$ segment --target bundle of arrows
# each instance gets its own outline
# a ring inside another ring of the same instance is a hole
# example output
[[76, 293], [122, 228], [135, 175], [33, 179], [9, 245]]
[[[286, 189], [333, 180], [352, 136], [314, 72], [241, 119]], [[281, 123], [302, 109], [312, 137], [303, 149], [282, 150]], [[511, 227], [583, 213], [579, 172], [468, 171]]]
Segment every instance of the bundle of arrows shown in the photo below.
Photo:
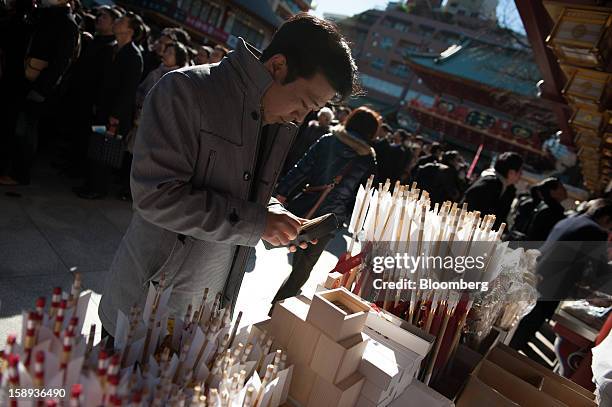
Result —
[[[501, 239], [505, 226], [504, 222], [494, 231], [495, 216], [469, 210], [466, 204], [447, 202], [432, 204], [428, 193], [419, 189], [415, 183], [409, 186], [396, 183], [392, 189], [389, 181], [374, 188], [372, 175], [364, 186], [360, 186], [349, 226], [352, 237], [348, 250], [330, 274], [337, 286], [343, 286], [358, 295], [437, 338], [433, 350], [423, 366], [420, 378], [427, 383], [442, 371], [456, 350], [475, 296], [493, 282], [510, 258], [514, 259], [513, 250]], [[358, 240], [361, 244], [361, 253], [353, 254], [354, 245]], [[463, 262], [466, 258], [476, 260], [468, 266]]]
[[9, 336], [5, 348], [0, 354], [0, 404], [13, 407], [32, 406], [159, 406], [276, 407], [286, 401], [293, 368], [287, 365], [285, 353], [271, 350], [273, 340], [255, 326], [239, 327], [242, 314], [232, 323], [229, 308], [220, 309], [220, 294], [210, 299], [206, 289], [197, 308], [190, 306], [183, 318], [171, 318], [166, 306], [173, 287], [166, 287], [163, 276], [157, 286], [150, 285], [144, 308], [134, 305], [128, 317], [119, 310], [113, 344], [106, 338], [94, 346], [96, 326], [92, 324], [87, 335], [81, 334], [91, 292], [81, 292], [81, 277], [77, 274], [69, 294], [58, 287], [53, 290], [50, 306], [46, 308], [46, 300], [43, 296], [36, 301], [35, 310], [24, 313], [21, 341], [17, 341], [15, 336]]

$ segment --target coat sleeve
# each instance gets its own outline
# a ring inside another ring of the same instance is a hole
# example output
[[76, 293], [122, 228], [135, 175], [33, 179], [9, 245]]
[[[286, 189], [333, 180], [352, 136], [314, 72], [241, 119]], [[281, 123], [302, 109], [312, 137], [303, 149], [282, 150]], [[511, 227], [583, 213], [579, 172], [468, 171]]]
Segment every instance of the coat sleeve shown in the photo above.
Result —
[[184, 73], [175, 71], [164, 76], [153, 88], [146, 98], [142, 116], [136, 139], [131, 177], [131, 184], [135, 209], [145, 220], [166, 229], [202, 240], [249, 246], [256, 245], [264, 231], [267, 209], [264, 205], [236, 198], [211, 189], [197, 189], [189, 182], [194, 174], [198, 155], [201, 109], [197, 100], [195, 86]]
[[[62, 80], [64, 75], [70, 66], [79, 40], [79, 34], [75, 26], [73, 29], [64, 29], [59, 33], [58, 46], [55, 54], [50, 58], [48, 67], [41, 71], [40, 74], [32, 84], [32, 89], [45, 97], [50, 96]], [[41, 37], [48, 36], [54, 37], [56, 35], [46, 30], [51, 27], [45, 27], [45, 30], [36, 33], [34, 41], [39, 40]], [[28, 55], [31, 57], [37, 57], [37, 55]]]

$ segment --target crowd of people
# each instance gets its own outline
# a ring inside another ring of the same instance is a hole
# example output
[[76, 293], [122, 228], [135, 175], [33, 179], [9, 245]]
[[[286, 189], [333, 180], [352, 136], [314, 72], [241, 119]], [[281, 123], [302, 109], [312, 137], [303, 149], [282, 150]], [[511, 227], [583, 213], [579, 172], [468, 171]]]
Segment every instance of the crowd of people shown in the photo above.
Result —
[[[61, 148], [56, 166], [72, 178], [82, 178], [82, 185], [75, 186], [74, 191], [81, 198], [96, 199], [106, 197], [114, 180], [120, 185], [120, 198], [129, 199], [129, 175], [132, 147], [145, 97], [158, 80], [169, 71], [192, 65], [218, 63], [230, 51], [222, 45], [196, 43], [182, 27], [168, 27], [160, 30], [146, 25], [140, 15], [117, 6], [103, 6], [92, 9], [82, 8], [78, 0], [43, 1], [36, 7], [17, 1], [13, 10], [5, 10], [0, 17], [0, 97], [5, 108], [0, 114], [0, 185], [27, 185], [31, 183], [32, 170], [39, 142], [54, 143]], [[104, 126], [106, 134], [122, 138], [126, 151], [121, 169], [114, 169], [97, 159], [89, 149], [93, 126]]]
[[[30, 9], [20, 1], [16, 3], [17, 9], [2, 18], [2, 33], [22, 33], [18, 36], [1, 35], [0, 49], [2, 65], [0, 86], [3, 102], [0, 166], [0, 185], [28, 185], [31, 181], [31, 171], [40, 137], [55, 137], [63, 147], [58, 165], [69, 176], [82, 179], [82, 184], [73, 188], [80, 198], [95, 199], [106, 197], [114, 179], [120, 187], [120, 198], [130, 198], [129, 177], [132, 150], [145, 97], [165, 73], [188, 66], [219, 63], [230, 51], [222, 45], [196, 44], [183, 28], [167, 27], [160, 30], [149, 27], [138, 14], [115, 6], [102, 6], [90, 10], [83, 8], [77, 0], [42, 1], [38, 8]], [[361, 137], [358, 141], [367, 143], [373, 163], [369, 171], [376, 174], [376, 182], [399, 181], [405, 184], [415, 182], [430, 193], [432, 204], [446, 201], [467, 202], [470, 208], [496, 215], [496, 225], [508, 221], [513, 238], [545, 240], [547, 233], [563, 216], [563, 208], [559, 203], [567, 197], [563, 185], [556, 179], [546, 180], [532, 188], [530, 195], [516, 197], [514, 185], [518, 180], [523, 163], [521, 157], [512, 153], [500, 154], [494, 167], [472, 183], [467, 178], [467, 164], [461, 153], [402, 128], [394, 129], [373, 110], [369, 110], [379, 123], [373, 133]], [[340, 169], [335, 167], [331, 152], [321, 149], [319, 140], [326, 140], [325, 135], [352, 134], [339, 132], [354, 112], [346, 105], [329, 105], [307, 115], [286, 158], [278, 186], [279, 194], [289, 201], [296, 195], [303, 195], [303, 185], [314, 182], [305, 174], [304, 163], [323, 160], [317, 167], [319, 182], [329, 183]], [[105, 126], [107, 134], [123, 137], [126, 151], [121, 169], [115, 170], [93, 157], [89, 149], [92, 126]], [[343, 196], [345, 206], [351, 206], [356, 183]]]
[[[497, 216], [494, 227], [499, 227], [503, 222], [509, 225], [507, 237], [513, 240], [535, 240], [544, 241], [554, 225], [564, 217], [564, 209], [561, 204], [567, 197], [567, 190], [558, 178], [548, 178], [533, 186], [528, 194], [517, 194], [516, 185], [522, 177], [523, 159], [519, 154], [511, 152], [500, 153], [492, 166], [473, 179], [467, 177], [468, 165], [462, 153], [402, 128], [394, 129], [374, 111], [380, 122], [375, 131], [362, 138], [371, 147], [374, 164], [368, 171], [376, 175], [375, 184], [384, 183], [387, 179], [392, 183], [399, 181], [403, 184], [417, 183], [420, 188], [428, 191], [432, 204], [448, 201], [461, 203], [466, 202], [470, 209]], [[337, 134], [338, 129], [346, 126], [347, 117], [351, 117], [351, 109], [345, 106], [336, 107], [330, 106], [313, 113], [302, 125], [297, 138], [285, 161], [284, 176], [279, 183], [278, 192], [285, 201], [299, 195], [304, 200], [304, 185], [330, 182], [342, 168], [333, 163], [337, 154], [321, 148], [319, 142], [327, 139], [323, 136]], [[312, 168], [312, 176], [307, 176], [313, 162], [319, 163]], [[347, 195], [345, 205], [352, 205], [352, 200]], [[354, 196], [356, 184], [350, 189]]]
[[[385, 121], [379, 112], [365, 106], [352, 109], [345, 105], [349, 96], [358, 93], [357, 70], [348, 45], [332, 24], [305, 13], [285, 22], [261, 55], [241, 40], [233, 52], [218, 44], [197, 44], [181, 27], [150, 28], [138, 14], [113, 5], [87, 10], [75, 0], [44, 0], [37, 6], [17, 0], [15, 10], [0, 16], [0, 145], [0, 186], [30, 185], [38, 142], [56, 142], [61, 148], [56, 168], [83, 182], [72, 190], [82, 199], [101, 199], [109, 195], [113, 181], [120, 187], [120, 198], [128, 200], [134, 195], [134, 216], [112, 264], [100, 308], [105, 335], [113, 335], [113, 319], [118, 308], [125, 312], [143, 293], [144, 281], [156, 281], [163, 271], [174, 277], [176, 293], [171, 305], [178, 314], [205, 287], [222, 292], [225, 303], [235, 303], [250, 249], [262, 239], [273, 245], [289, 245], [307, 219], [333, 212], [341, 224], [348, 221], [358, 187], [373, 173], [376, 183], [414, 183], [429, 192], [432, 205], [449, 201], [467, 204], [469, 209], [496, 216], [494, 228], [507, 223], [507, 241], [545, 241], [543, 258], [556, 247], [551, 243], [564, 240], [605, 242], [612, 224], [612, 202], [602, 199], [591, 202], [570, 218], [562, 205], [568, 193], [560, 179], [548, 178], [531, 187], [529, 193], [516, 193], [524, 164], [521, 155], [509, 151], [496, 155], [492, 167], [473, 177], [461, 152]], [[292, 271], [274, 298], [274, 302], [298, 294], [334, 233], [293, 248]], [[118, 169], [110, 166], [90, 151], [91, 139], [100, 126], [105, 136], [121, 140], [125, 153]], [[551, 304], [540, 303], [520, 326], [513, 347], [522, 348], [554, 308]], [[578, 279], [571, 270], [589, 268], [579, 250], [564, 265], [569, 283]], [[596, 259], [599, 275], [607, 271], [607, 257], [603, 251]], [[230, 157], [233, 165], [214, 164]], [[558, 299], [570, 294], [558, 290], [554, 295]]]

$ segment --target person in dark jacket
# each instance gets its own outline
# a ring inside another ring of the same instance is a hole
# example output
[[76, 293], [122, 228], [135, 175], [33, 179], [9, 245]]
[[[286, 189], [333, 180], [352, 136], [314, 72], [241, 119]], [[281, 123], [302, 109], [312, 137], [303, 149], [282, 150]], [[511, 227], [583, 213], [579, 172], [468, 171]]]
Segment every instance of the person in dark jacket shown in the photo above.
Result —
[[334, 118], [333, 111], [327, 107], [323, 107], [317, 114], [317, 120], [313, 120], [308, 123], [308, 125], [295, 141], [285, 161], [284, 172], [287, 173], [301, 158], [316, 141], [322, 136], [330, 132], [330, 125]]
[[380, 127], [373, 143], [373, 147], [376, 153], [378, 166], [377, 177], [374, 183], [384, 182], [388, 179], [394, 178], [393, 160], [391, 147], [389, 143], [391, 137], [393, 133], [392, 127], [386, 123], [383, 123]]
[[536, 209], [542, 200], [542, 197], [539, 189], [540, 185], [537, 184], [530, 187], [529, 192], [518, 195], [513, 202], [508, 218], [508, 228], [509, 232], [508, 236], [508, 240], [526, 240], [528, 231]]
[[407, 166], [409, 165], [411, 158], [411, 152], [404, 146], [404, 142], [409, 136], [408, 132], [403, 129], [397, 129], [393, 134], [389, 143], [389, 155], [390, 161], [389, 165], [390, 175], [389, 179], [393, 184], [398, 180], [403, 180], [403, 176], [407, 171]]
[[116, 41], [113, 32], [113, 23], [121, 16], [118, 11], [108, 6], [101, 6], [97, 11], [95, 34], [93, 39], [83, 51], [79, 59], [75, 62], [64, 99], [67, 106], [69, 106], [65, 120], [67, 124], [66, 132], [72, 148], [71, 160], [73, 166], [72, 171], [76, 174], [82, 174], [86, 171], [88, 142], [91, 131], [93, 108], [97, 96], [101, 91], [102, 81], [100, 80], [112, 63]]
[[574, 295], [576, 284], [582, 282], [589, 282], [595, 290], [609, 291], [609, 285], [612, 274], [608, 265], [607, 244], [609, 231], [612, 226], [612, 200], [598, 199], [591, 202], [588, 210], [585, 214], [567, 218], [557, 223], [540, 249], [541, 253], [536, 270], [539, 280], [537, 287], [540, 297], [537, 304], [531, 312], [522, 319], [509, 346], [518, 350], [527, 348], [527, 343], [536, 333], [544, 321], [552, 317], [561, 300], [568, 299]]
[[437, 142], [433, 142], [430, 147], [429, 153], [422, 156], [417, 160], [416, 168], [417, 168], [425, 165], [429, 163], [438, 162], [441, 160], [443, 152], [442, 146]]
[[[360, 107], [352, 112], [347, 119], [346, 126], [338, 126], [333, 129], [331, 134], [324, 136], [317, 141], [295, 166], [279, 183], [276, 190], [277, 198], [280, 202], [285, 202], [293, 187], [300, 184], [304, 179], [310, 186], [321, 186], [337, 182], [335, 186], [312, 215], [313, 218], [330, 213], [335, 214], [340, 224], [350, 218], [350, 209], [348, 205], [352, 202], [358, 187], [365, 179], [376, 171], [376, 155], [370, 141], [377, 133], [380, 123], [380, 114], [366, 107]], [[303, 284], [307, 281], [314, 266], [334, 234], [330, 234], [319, 239], [317, 244], [309, 246], [304, 250], [293, 253], [292, 272], [276, 294], [273, 303], [297, 295]], [[288, 203], [288, 210], [302, 218], [312, 211], [321, 193], [304, 193]]]
[[491, 214], [496, 216], [495, 222], [492, 228], [497, 229], [502, 223], [506, 222], [511, 206], [516, 194], [516, 189], [514, 185], [521, 179], [523, 160], [521, 156], [512, 152], [507, 152], [499, 155], [496, 161], [493, 169], [485, 170], [479, 179], [467, 189], [463, 201], [468, 204], [468, 210], [473, 211], [480, 211], [483, 216]]
[[[142, 55], [133, 40], [141, 35], [143, 25], [140, 17], [130, 11], [116, 21], [113, 26], [113, 30], [117, 43], [113, 60], [104, 77], [100, 95], [95, 105], [95, 125], [106, 125], [108, 133], [114, 136], [126, 136], [132, 127], [135, 109], [135, 97], [142, 73], [143, 67]], [[96, 199], [103, 198], [108, 193], [111, 171], [109, 167], [96, 162], [91, 162], [88, 176], [84, 187], [75, 188], [76, 195], [85, 199]]]
[[418, 187], [428, 192], [431, 200], [432, 204], [438, 203], [441, 204], [446, 201], [451, 201], [455, 202], [461, 199], [463, 191], [463, 183], [459, 176], [460, 172], [466, 165], [464, 160], [458, 151], [444, 152], [441, 162], [435, 162], [429, 163], [419, 168], [416, 180]]
[[79, 29], [67, 0], [44, 0], [35, 17], [36, 23], [25, 57], [24, 66], [25, 80], [16, 100], [9, 102], [20, 104], [21, 110], [17, 118], [15, 129], [16, 149], [12, 158], [12, 167], [8, 177], [3, 178], [2, 184], [29, 184], [31, 179], [31, 171], [38, 142], [38, 123], [40, 118], [49, 107], [48, 100], [55, 95], [64, 76], [79, 53]]
[[529, 241], [545, 241], [553, 228], [558, 222], [565, 218], [565, 209], [561, 204], [567, 197], [567, 191], [562, 183], [556, 178], [549, 178], [539, 183], [539, 190], [542, 197], [542, 200], [534, 210], [534, 214], [529, 227], [527, 236]]

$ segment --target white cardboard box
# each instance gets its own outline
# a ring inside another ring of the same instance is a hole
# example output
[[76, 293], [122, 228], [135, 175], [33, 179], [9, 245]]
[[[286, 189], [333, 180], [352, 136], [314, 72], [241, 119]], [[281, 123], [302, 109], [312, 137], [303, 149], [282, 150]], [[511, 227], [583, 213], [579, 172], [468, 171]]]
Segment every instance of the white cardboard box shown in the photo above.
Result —
[[387, 399], [391, 397], [391, 393], [392, 387], [386, 389], [382, 389], [377, 386], [370, 381], [366, 379], [363, 386], [360, 397], [365, 398], [370, 401], [377, 405], [381, 404]]
[[347, 378], [358, 370], [364, 352], [369, 341], [369, 337], [362, 333], [357, 334], [342, 341], [336, 342], [323, 333], [319, 336], [310, 365], [311, 369], [326, 380], [332, 383], [337, 383]]
[[305, 322], [308, 311], [309, 305], [307, 298], [296, 297], [292, 297], [277, 303], [274, 308], [271, 320], [266, 326], [268, 333], [274, 337], [273, 349], [279, 349], [286, 350], [294, 328], [298, 321]]
[[305, 321], [297, 320], [294, 325], [291, 336], [288, 342], [287, 349], [287, 359], [289, 363], [298, 364], [303, 364], [309, 367], [315, 350], [315, 347], [318, 342], [319, 338], [322, 334], [318, 328]]
[[424, 357], [427, 355], [433, 346], [435, 337], [384, 311], [381, 312], [371, 311], [367, 315], [366, 326], [388, 338], [394, 342]]
[[359, 297], [353, 294], [344, 288], [340, 288], [331, 290], [315, 293], [310, 306], [306, 320], [318, 328], [336, 342], [341, 341], [362, 332], [364, 326], [366, 321], [370, 306]]
[[453, 402], [434, 390], [417, 380], [413, 380], [411, 384], [399, 397], [389, 404], [389, 407], [423, 406], [432, 407], [453, 407], [455, 406]]
[[[395, 357], [395, 351], [375, 340], [370, 340], [367, 345], [365, 350], [359, 367], [359, 371], [367, 380], [380, 389], [385, 390], [389, 389], [393, 383], [399, 383], [402, 372], [398, 361]], [[371, 400], [376, 401], [372, 397]]]
[[295, 364], [290, 385], [289, 396], [298, 404], [305, 407], [317, 377], [316, 373], [307, 366], [302, 364]]
[[309, 398], [307, 406], [310, 407], [354, 407], [359, 397], [364, 380], [364, 378], [357, 372], [337, 384], [333, 384], [318, 376], [316, 380]]

